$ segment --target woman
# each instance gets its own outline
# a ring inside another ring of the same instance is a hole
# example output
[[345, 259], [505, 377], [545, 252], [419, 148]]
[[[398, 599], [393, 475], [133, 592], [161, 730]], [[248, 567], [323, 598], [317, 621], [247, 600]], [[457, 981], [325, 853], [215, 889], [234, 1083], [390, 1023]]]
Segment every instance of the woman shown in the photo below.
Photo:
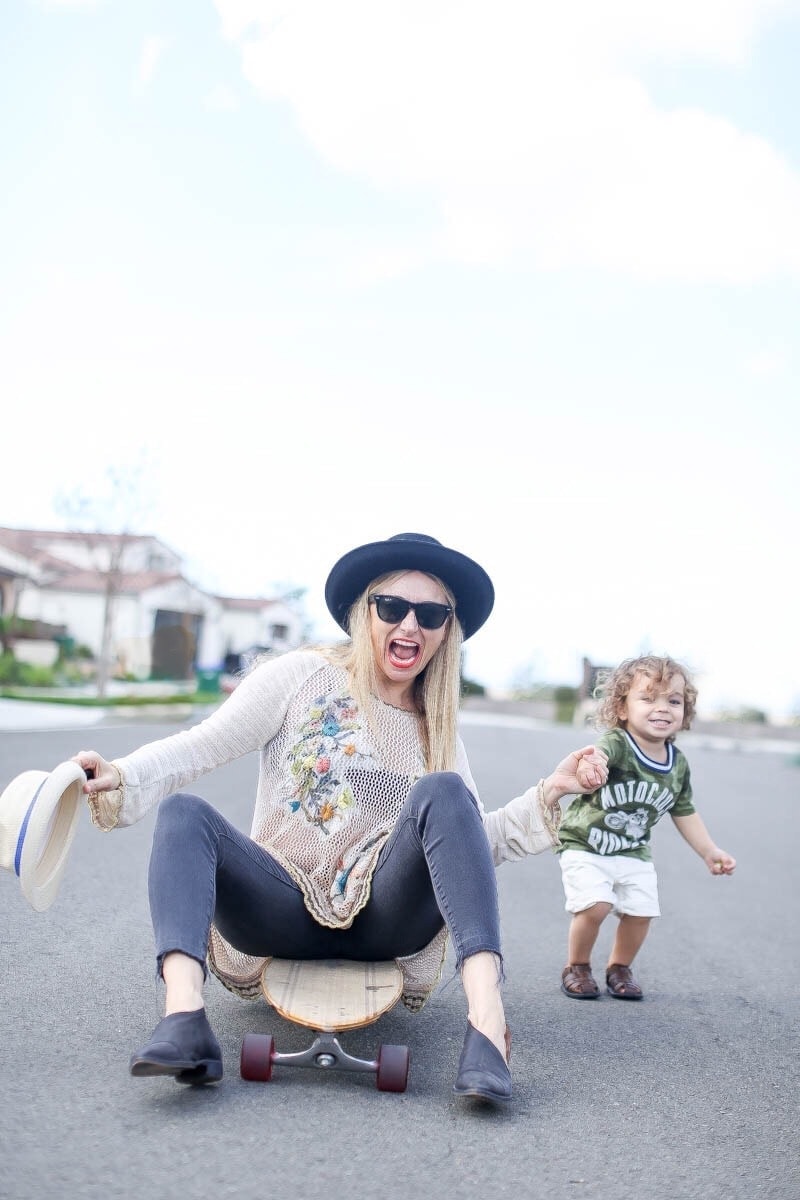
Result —
[[[257, 996], [264, 957], [397, 960], [404, 975], [404, 1004], [419, 1010], [439, 979], [449, 934], [468, 1005], [467, 1031], [454, 1090], [457, 1094], [504, 1102], [512, 1096], [501, 985], [502, 966], [495, 865], [556, 844], [561, 795], [592, 790], [605, 780], [605, 757], [591, 745], [568, 756], [551, 776], [498, 811], [484, 813], [457, 730], [461, 644], [486, 621], [494, 602], [493, 584], [479, 564], [426, 535], [407, 533], [355, 548], [334, 564], [324, 590], [329, 611], [350, 638], [341, 644], [292, 652], [257, 666], [218, 710], [198, 726], [148, 745], [110, 764], [90, 750], [74, 757], [94, 778], [86, 785], [93, 819], [103, 830], [131, 824], [159, 803], [149, 871], [149, 892], [159, 975], [166, 985], [165, 1017], [129, 1065], [133, 1075], [169, 1074], [186, 1083], [210, 1083], [222, 1077], [221, 1050], [206, 1017], [202, 993], [207, 964], [227, 987], [243, 996]], [[260, 772], [251, 836], [246, 837], [207, 803], [183, 790], [204, 773], [253, 750], [260, 750]]]

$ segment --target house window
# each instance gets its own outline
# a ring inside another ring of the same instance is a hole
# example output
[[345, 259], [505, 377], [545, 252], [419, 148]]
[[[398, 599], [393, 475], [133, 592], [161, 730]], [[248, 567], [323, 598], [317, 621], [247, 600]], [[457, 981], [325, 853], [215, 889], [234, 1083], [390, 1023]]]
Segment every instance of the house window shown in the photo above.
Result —
[[287, 624], [275, 624], [271, 626], [271, 637], [274, 642], [285, 641], [288, 639], [289, 632]]

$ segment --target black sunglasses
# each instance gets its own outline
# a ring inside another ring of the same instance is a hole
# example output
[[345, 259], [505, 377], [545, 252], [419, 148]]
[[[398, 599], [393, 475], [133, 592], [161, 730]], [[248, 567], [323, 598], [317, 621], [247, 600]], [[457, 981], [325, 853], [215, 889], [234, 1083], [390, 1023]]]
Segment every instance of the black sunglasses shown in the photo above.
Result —
[[454, 610], [450, 605], [433, 602], [423, 602], [415, 604], [399, 596], [376, 594], [369, 597], [369, 603], [374, 603], [380, 620], [389, 624], [399, 624], [406, 616], [410, 610], [414, 611], [419, 627], [426, 630], [436, 630], [442, 627]]

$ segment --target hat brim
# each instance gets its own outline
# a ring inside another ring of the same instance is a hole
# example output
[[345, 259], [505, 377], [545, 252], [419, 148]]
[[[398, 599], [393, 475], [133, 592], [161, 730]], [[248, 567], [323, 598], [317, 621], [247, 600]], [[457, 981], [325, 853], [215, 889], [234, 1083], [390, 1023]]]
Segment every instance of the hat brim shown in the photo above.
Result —
[[87, 777], [79, 764], [65, 761], [42, 779], [33, 795], [30, 809], [27, 815], [23, 842], [19, 860], [18, 871], [22, 893], [36, 911], [44, 911], [52, 905], [57, 895], [65, 869], [68, 854], [75, 835], [82, 802], [84, 795], [82, 789]]
[[325, 589], [326, 604], [335, 621], [347, 633], [349, 612], [353, 603], [376, 578], [394, 571], [416, 570], [439, 577], [452, 592], [456, 601], [456, 615], [462, 627], [464, 640], [472, 636], [486, 621], [494, 605], [494, 588], [486, 571], [474, 560], [435, 541], [398, 539], [366, 544], [348, 552], [338, 560], [329, 574]]

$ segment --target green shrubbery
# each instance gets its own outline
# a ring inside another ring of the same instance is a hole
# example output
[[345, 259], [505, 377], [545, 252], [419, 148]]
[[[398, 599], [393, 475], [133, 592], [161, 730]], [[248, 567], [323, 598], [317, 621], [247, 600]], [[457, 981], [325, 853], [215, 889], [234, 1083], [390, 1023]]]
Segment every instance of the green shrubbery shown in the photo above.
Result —
[[[198, 678], [196, 690], [192, 690], [192, 681], [176, 681], [174, 692], [167, 695], [147, 695], [134, 692], [101, 697], [82, 694], [82, 690], [93, 682], [93, 672], [88, 660], [93, 659], [86, 647], [70, 646], [69, 656], [61, 654], [53, 666], [34, 665], [18, 660], [12, 652], [7, 650], [0, 654], [0, 694], [2, 698], [84, 706], [130, 706], [199, 704], [204, 705], [219, 703], [225, 697], [219, 686], [219, 672], [210, 677]], [[117, 684], [128, 682], [134, 685], [139, 681], [131, 677], [126, 680], [114, 679]], [[65, 689], [60, 695], [56, 689]]]
[[766, 724], [768, 720], [767, 714], [762, 710], [750, 707], [744, 707], [736, 710], [727, 710], [719, 714], [719, 720], [726, 722], [750, 724]]
[[578, 697], [578, 690], [575, 686], [560, 685], [553, 688], [553, 698], [556, 709], [555, 716], [557, 722], [571, 724], [574, 718]]
[[54, 668], [29, 664], [18, 660], [9, 652], [3, 652], [0, 656], [0, 685], [5, 686], [32, 687], [46, 687], [53, 686], [55, 679]]

